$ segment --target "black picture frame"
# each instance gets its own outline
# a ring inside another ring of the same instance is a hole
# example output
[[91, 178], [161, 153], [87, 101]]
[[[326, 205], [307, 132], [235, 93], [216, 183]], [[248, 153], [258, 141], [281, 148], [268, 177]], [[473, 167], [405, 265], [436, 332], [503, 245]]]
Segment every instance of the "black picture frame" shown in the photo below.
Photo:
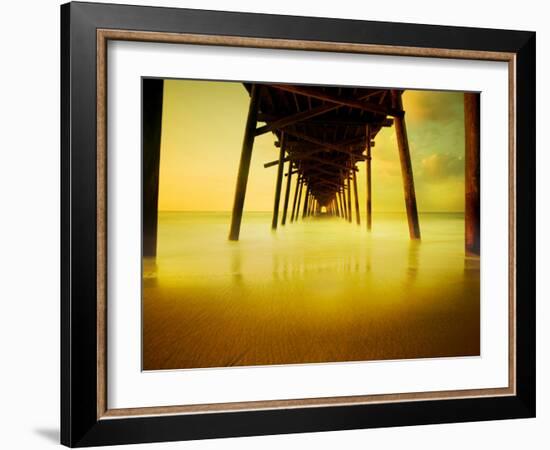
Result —
[[[78, 2], [61, 5], [61, 443], [71, 447], [321, 431], [534, 417], [535, 411], [535, 39], [534, 32], [302, 17], [87, 3]], [[310, 41], [337, 42], [423, 48], [436, 48], [514, 53], [516, 57], [516, 155], [516, 395], [508, 396], [263, 410], [200, 414], [182, 414], [105, 419], [97, 417], [97, 267], [97, 233], [96, 104], [97, 98], [96, 59], [97, 29], [132, 30]]]

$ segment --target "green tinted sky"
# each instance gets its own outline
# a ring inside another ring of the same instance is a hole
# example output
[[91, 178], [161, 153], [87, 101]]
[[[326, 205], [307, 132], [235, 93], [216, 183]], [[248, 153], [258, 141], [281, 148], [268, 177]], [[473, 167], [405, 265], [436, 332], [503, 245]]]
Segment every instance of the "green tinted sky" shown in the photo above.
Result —
[[[177, 80], [166, 80], [165, 85], [161, 153], [159, 210], [210, 211], [231, 211], [249, 98], [247, 92], [241, 83]], [[464, 211], [464, 148], [463, 95], [458, 93], [423, 91], [406, 91], [403, 97], [419, 211]], [[373, 152], [373, 211], [404, 211], [404, 197], [394, 128], [385, 128], [378, 134]], [[249, 211], [271, 211], [273, 203], [276, 167], [264, 169], [263, 164], [278, 157], [278, 150], [274, 145], [274, 135], [267, 134], [256, 138], [251, 165], [245, 207]], [[360, 203], [364, 204], [365, 186], [364, 163], [360, 163], [358, 176]]]

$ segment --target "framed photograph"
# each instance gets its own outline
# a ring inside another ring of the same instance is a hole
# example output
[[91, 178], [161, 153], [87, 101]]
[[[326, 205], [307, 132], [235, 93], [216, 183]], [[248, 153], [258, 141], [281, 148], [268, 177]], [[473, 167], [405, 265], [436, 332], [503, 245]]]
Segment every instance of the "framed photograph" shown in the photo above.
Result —
[[62, 285], [61, 350], [62, 358], [61, 441], [70, 447], [535, 417], [535, 33], [531, 32], [70, 2], [61, 7], [61, 119]]

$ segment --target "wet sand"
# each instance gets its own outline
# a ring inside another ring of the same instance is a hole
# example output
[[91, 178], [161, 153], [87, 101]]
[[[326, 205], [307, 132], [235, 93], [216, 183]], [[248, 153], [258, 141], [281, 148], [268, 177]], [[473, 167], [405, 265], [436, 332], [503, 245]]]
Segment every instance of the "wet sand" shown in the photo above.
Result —
[[368, 234], [363, 223], [360, 227], [337, 218], [317, 218], [286, 225], [273, 234], [270, 229], [271, 215], [267, 213], [245, 213], [240, 242], [228, 242], [227, 237], [230, 213], [163, 212], [159, 216], [158, 258], [143, 260], [143, 370], [149, 370], [373, 360], [467, 356], [480, 355], [479, 261], [464, 258], [464, 222], [462, 214], [421, 214], [422, 242], [409, 241], [406, 218], [401, 214], [374, 214], [372, 233]]

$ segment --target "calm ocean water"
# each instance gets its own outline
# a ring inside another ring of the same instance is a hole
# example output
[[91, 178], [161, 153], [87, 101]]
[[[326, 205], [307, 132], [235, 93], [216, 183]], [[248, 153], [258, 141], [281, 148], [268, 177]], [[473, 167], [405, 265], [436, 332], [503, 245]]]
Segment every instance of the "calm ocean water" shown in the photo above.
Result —
[[276, 232], [270, 231], [271, 213], [244, 214], [240, 242], [227, 241], [231, 213], [163, 212], [159, 215], [158, 258], [144, 261], [143, 345], [144, 369], [163, 369], [278, 364], [475, 355], [479, 354], [479, 261], [464, 259], [464, 219], [461, 213], [432, 213], [420, 215], [422, 242], [409, 241], [406, 215], [396, 213], [374, 213], [372, 233], [368, 233], [365, 225], [350, 224], [339, 218], [316, 218], [280, 226]]

